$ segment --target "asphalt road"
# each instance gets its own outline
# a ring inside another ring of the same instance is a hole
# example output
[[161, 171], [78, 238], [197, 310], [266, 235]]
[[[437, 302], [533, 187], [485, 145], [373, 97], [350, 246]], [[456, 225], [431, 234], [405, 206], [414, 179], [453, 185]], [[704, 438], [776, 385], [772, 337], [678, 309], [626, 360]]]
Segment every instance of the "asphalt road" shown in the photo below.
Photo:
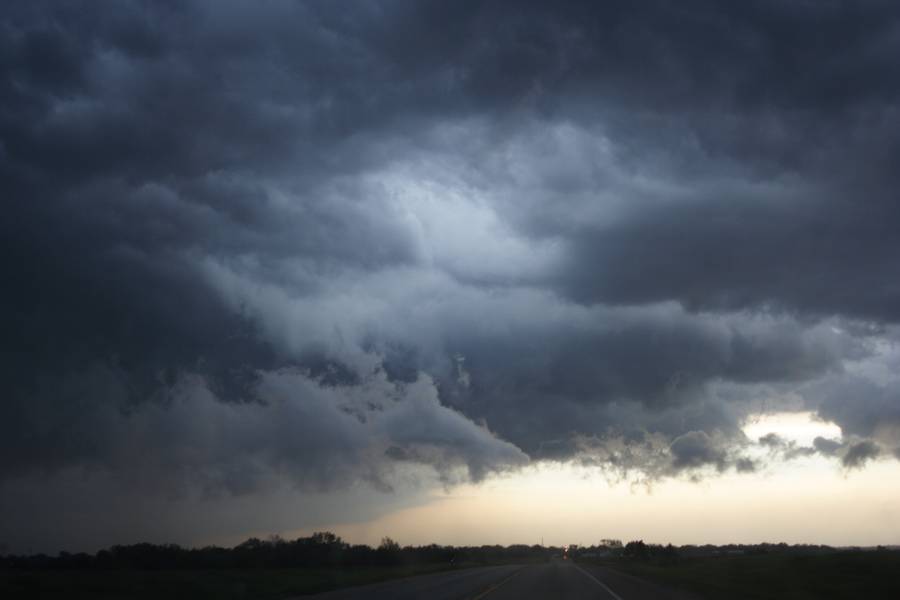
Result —
[[410, 600], [417, 599], [442, 600], [697, 600], [694, 596], [665, 589], [637, 578], [600, 567], [575, 564], [566, 560], [554, 560], [549, 563], [526, 565], [477, 568], [420, 576], [334, 591], [311, 597], [326, 600]]

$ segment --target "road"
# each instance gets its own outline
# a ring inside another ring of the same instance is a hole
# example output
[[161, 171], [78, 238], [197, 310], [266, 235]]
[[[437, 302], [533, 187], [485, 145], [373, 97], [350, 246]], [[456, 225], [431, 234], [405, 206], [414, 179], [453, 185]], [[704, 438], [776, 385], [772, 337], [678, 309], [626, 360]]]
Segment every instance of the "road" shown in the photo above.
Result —
[[477, 568], [419, 576], [329, 592], [311, 597], [323, 600], [412, 600], [417, 599], [442, 600], [697, 600], [694, 596], [662, 588], [646, 581], [601, 567], [573, 563], [567, 560], [554, 559], [550, 563]]

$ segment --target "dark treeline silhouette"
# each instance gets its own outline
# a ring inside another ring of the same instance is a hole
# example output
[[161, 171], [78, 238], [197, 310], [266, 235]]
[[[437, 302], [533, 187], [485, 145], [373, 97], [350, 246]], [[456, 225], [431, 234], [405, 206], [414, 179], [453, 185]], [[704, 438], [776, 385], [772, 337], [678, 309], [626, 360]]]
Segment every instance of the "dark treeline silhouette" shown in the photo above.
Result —
[[754, 555], [774, 553], [808, 555], [832, 553], [841, 550], [827, 546], [774, 544], [687, 545], [683, 546], [648, 544], [640, 539], [623, 544], [620, 540], [604, 539], [597, 545], [588, 546], [548, 547], [537, 545], [491, 545], [458, 547], [433, 544], [424, 546], [401, 546], [391, 538], [384, 538], [378, 547], [348, 544], [331, 532], [317, 532], [309, 536], [289, 541], [275, 535], [265, 540], [252, 538], [232, 548], [212, 546], [191, 549], [172, 544], [150, 544], [118, 545], [94, 554], [61, 552], [57, 556], [39, 555], [0, 557], [0, 568], [13, 570], [58, 569], [136, 569], [140, 570], [326, 567], [355, 567], [434, 564], [467, 565], [541, 561], [556, 557], [578, 560], [606, 559], [671, 563], [683, 558], [735, 555]]
[[331, 532], [320, 532], [290, 541], [274, 536], [266, 540], [252, 538], [232, 548], [210, 547], [188, 549], [172, 544], [159, 545], [146, 543], [114, 546], [93, 555], [84, 553], [73, 554], [62, 552], [58, 555], [6, 556], [0, 559], [0, 565], [7, 569], [138, 569], [145, 570], [184, 569], [278, 568], [301, 567], [350, 567], [419, 564], [484, 564], [508, 562], [527, 562], [545, 559], [561, 549], [523, 545], [502, 546], [494, 545], [463, 547], [432, 545], [403, 547], [389, 538], [384, 538], [376, 549], [367, 545], [350, 545]]
[[[662, 562], [673, 562], [680, 558], [693, 558], [738, 555], [756, 555], [776, 553], [783, 554], [810, 555], [825, 554], [848, 550], [821, 545], [774, 543], [711, 545], [686, 545], [680, 546], [653, 544], [648, 544], [641, 540], [631, 541], [623, 545], [620, 540], [605, 539], [598, 545], [569, 548], [569, 555], [576, 559], [608, 558], [630, 560]], [[857, 550], [861, 548], [851, 548]]]

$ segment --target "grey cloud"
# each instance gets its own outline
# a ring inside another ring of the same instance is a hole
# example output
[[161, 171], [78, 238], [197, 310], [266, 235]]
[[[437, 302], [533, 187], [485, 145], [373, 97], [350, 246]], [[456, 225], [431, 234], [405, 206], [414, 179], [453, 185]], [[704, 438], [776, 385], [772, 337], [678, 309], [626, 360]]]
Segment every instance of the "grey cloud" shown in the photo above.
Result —
[[[756, 440], [758, 444], [768, 449], [771, 454], [775, 454], [784, 460], [791, 460], [797, 458], [811, 455], [816, 453], [817, 449], [821, 452], [818, 447], [818, 443], [813, 447], [802, 446], [792, 440], [785, 439], [775, 433], [768, 433]], [[820, 440], [827, 441], [819, 437], [816, 442]]]
[[843, 445], [841, 442], [817, 436], [814, 440], [813, 445], [817, 451], [825, 455], [834, 455]]
[[[127, 379], [100, 367], [59, 388], [70, 390], [72, 407], [64, 412], [54, 398], [34, 398], [28, 435], [39, 436], [26, 456], [44, 467], [52, 462], [58, 468], [88, 466], [107, 471], [152, 495], [201, 488], [210, 493], [244, 494], [266, 488], [284, 478], [300, 489], [336, 489], [364, 479], [384, 490], [392, 488], [392, 465], [380, 459], [388, 449], [400, 446], [410, 449], [412, 462], [434, 469], [442, 478], [469, 478], [478, 480], [491, 473], [521, 465], [528, 459], [520, 450], [439, 403], [434, 385], [426, 376], [402, 386], [388, 382], [381, 371], [354, 385], [334, 385], [295, 369], [258, 373], [258, 403], [226, 403], [214, 396], [200, 378], [180, 379], [167, 402], [145, 403], [126, 409], [110, 404], [110, 399], [124, 393]], [[21, 458], [10, 467], [23, 466]], [[8, 469], [5, 478], [18, 474]]]
[[[785, 365], [798, 364], [807, 377], [836, 368], [844, 351], [841, 341], [830, 333], [802, 333], [788, 322], [764, 319], [754, 322], [739, 315], [733, 318], [689, 315], [680, 310], [660, 309], [597, 313], [590, 329], [574, 318], [570, 328], [558, 317], [552, 331], [534, 331], [528, 325], [507, 329], [517, 333], [499, 338], [482, 334], [453, 347], [466, 357], [472, 385], [464, 390], [442, 389], [448, 402], [491, 421], [504, 436], [533, 451], [543, 439], [558, 439], [579, 426], [595, 431], [649, 427], [675, 435], [685, 433], [685, 422], [709, 431], [719, 429], [737, 432], [743, 414], [714, 401], [707, 386], [719, 378], [740, 383], [800, 377]], [[503, 413], [516, 412], [521, 417], [515, 422], [503, 418]], [[521, 420], [532, 422], [527, 430], [521, 431]], [[548, 415], [545, 407], [552, 402], [554, 412]]]
[[752, 473], [758, 470], [758, 464], [751, 459], [745, 458], [739, 458], [735, 463], [735, 469], [740, 473]]
[[542, 448], [541, 455], [550, 460], [569, 459], [582, 466], [592, 468], [612, 482], [625, 481], [652, 485], [655, 480], [670, 477], [686, 477], [697, 480], [710, 474], [710, 470], [720, 473], [730, 468], [742, 473], [755, 472], [759, 466], [757, 462], [743, 454], [744, 447], [719, 431], [713, 431], [710, 435], [702, 431], [692, 431], [672, 439], [670, 435], [660, 433], [635, 430], [626, 435], [618, 434], [608, 431], [601, 435], [579, 435], [563, 440], [552, 441]]
[[627, 435], [615, 435], [610, 433], [600, 436], [576, 436], [564, 453], [575, 457], [576, 461], [583, 465], [597, 468], [614, 481], [620, 480], [641, 481], [648, 483], [660, 478], [686, 476], [696, 480], [709, 474], [710, 470], [720, 473], [732, 468], [739, 473], [753, 473], [760, 467], [759, 462], [745, 455], [745, 445], [720, 431], [714, 430], [709, 433], [702, 431], [691, 431], [675, 437], [657, 432], [634, 431]]
[[877, 443], [871, 440], [834, 440], [819, 436], [814, 439], [812, 447], [799, 447], [795, 444], [782, 441], [777, 446], [783, 453], [784, 458], [789, 459], [818, 453], [824, 456], [838, 458], [842, 466], [849, 469], [862, 467], [870, 460], [878, 457], [881, 453], [881, 449]]
[[670, 447], [673, 458], [673, 466], [677, 469], [693, 468], [711, 465], [720, 470], [724, 469], [725, 455], [721, 449], [717, 448], [708, 434], [701, 431], [692, 431], [675, 438]]
[[838, 381], [826, 379], [821, 386], [816, 386], [813, 392], [819, 401], [818, 412], [824, 418], [838, 423], [846, 433], [866, 437], [870, 437], [876, 434], [878, 429], [883, 426], [900, 426], [900, 400], [894, 382], [882, 383], [859, 376], [842, 377]]
[[[535, 460], [597, 460], [617, 469], [662, 476], [704, 468], [750, 470], [739, 425], [768, 392], [795, 396], [857, 442], [842, 455], [848, 467], [870, 459], [864, 440], [896, 448], [897, 382], [878, 375], [898, 317], [897, 154], [897, 6], [886, 1], [851, 5], [677, 3], [375, 2], [349, 8], [326, 2], [273, 2], [257, 5], [198, 1], [182, 3], [135, 2], [106, 6], [29, 2], [0, 8], [0, 165], [4, 218], [0, 220], [0, 271], [4, 276], [0, 464], [9, 478], [91, 464], [135, 474], [165, 488], [183, 478], [172, 465], [184, 463], [211, 488], [246, 494], [281, 476], [308, 490], [365, 478], [387, 490], [390, 470], [425, 465], [447, 484]], [[762, 443], [786, 457], [810, 451], [772, 438]], [[214, 419], [212, 430], [192, 429], [195, 409]], [[200, 400], [184, 403], [184, 382], [195, 382]], [[289, 379], [308, 395], [294, 399], [285, 388]], [[818, 452], [842, 452], [821, 441]]]
[[232, 546], [250, 537], [264, 537], [275, 532], [291, 532], [317, 528], [323, 524], [376, 519], [399, 509], [421, 505], [427, 500], [428, 488], [397, 488], [390, 495], [361, 485], [326, 492], [295, 488], [287, 481], [271, 482], [274, 486], [237, 495], [211, 494], [198, 489], [190, 489], [178, 494], [158, 495], [139, 488], [108, 471], [94, 468], [76, 468], [52, 472], [36, 473], [0, 482], [0, 506], [6, 518], [0, 524], [0, 533], [8, 552], [96, 551], [117, 544], [131, 544], [138, 540], [161, 544], [179, 543], [186, 546], [201, 543], [213, 543]]
[[778, 448], [782, 446], [785, 442], [781, 437], [774, 433], [769, 433], [760, 437], [758, 441], [760, 444], [772, 448]]
[[842, 466], [849, 469], [862, 467], [868, 461], [878, 457], [881, 453], [881, 449], [877, 443], [871, 440], [835, 440], [817, 436], [813, 441], [812, 447], [799, 446], [794, 442], [783, 440], [772, 434], [760, 439], [760, 443], [780, 452], [784, 459], [789, 460], [804, 456], [809, 456], [817, 453], [823, 456], [839, 459]]
[[848, 469], [862, 467], [866, 462], [879, 456], [880, 452], [878, 445], [870, 441], [866, 440], [850, 445], [841, 460], [842, 464]]
[[[814, 314], [844, 313], [869, 318], [896, 320], [895, 297], [880, 283], [896, 274], [880, 258], [895, 252], [893, 237], [882, 227], [894, 217], [888, 197], [873, 199], [875, 216], [854, 215], [840, 203], [834, 208], [818, 203], [811, 205], [809, 214], [793, 215], [782, 205], [769, 208], [739, 198], [723, 205], [716, 200], [647, 214], [611, 233], [587, 232], [576, 247], [578, 256], [570, 288], [576, 298], [621, 303], [645, 302], [676, 297], [688, 306], [699, 308], [736, 308], [771, 305], [781, 309], [794, 310], [800, 308]], [[834, 288], [825, 284], [834, 273], [823, 265], [841, 264], [847, 255], [856, 257], [839, 276], [848, 287]], [[585, 271], [576, 265], [594, 263], [600, 268], [582, 280]], [[872, 267], [859, 274], [857, 265], [871, 262]], [[799, 193], [796, 204], [810, 204]], [[725, 190], [726, 197], [741, 194]]]

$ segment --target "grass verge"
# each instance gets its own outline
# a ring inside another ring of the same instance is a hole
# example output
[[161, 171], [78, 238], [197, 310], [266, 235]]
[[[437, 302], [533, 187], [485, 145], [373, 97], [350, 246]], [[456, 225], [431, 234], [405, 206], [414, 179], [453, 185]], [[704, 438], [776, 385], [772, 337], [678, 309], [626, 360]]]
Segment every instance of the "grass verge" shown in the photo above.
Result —
[[681, 559], [671, 564], [658, 564], [626, 560], [605, 562], [604, 565], [670, 587], [688, 590], [708, 599], [761, 600], [789, 600], [892, 599], [900, 598], [900, 550], [868, 551], [851, 551], [820, 555], [797, 555], [776, 553], [759, 555]]
[[7, 599], [41, 598], [171, 600], [189, 599], [194, 600], [216, 599], [233, 600], [277, 600], [296, 595], [304, 595], [346, 587], [417, 575], [481, 565], [467, 565], [429, 564], [421, 565], [378, 567], [358, 567], [342, 569], [303, 569], [156, 570], [66, 570], [50, 571], [0, 572], [0, 597]]

